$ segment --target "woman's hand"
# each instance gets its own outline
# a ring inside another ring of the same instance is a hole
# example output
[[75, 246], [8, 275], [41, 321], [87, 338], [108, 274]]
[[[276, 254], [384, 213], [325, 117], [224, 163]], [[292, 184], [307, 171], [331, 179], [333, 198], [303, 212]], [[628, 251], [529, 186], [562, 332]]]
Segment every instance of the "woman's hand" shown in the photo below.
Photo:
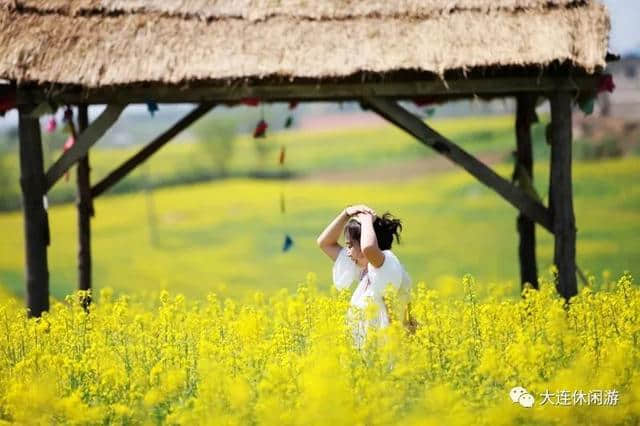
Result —
[[366, 220], [373, 222], [375, 217], [375, 214], [368, 212], [360, 212], [355, 215], [356, 220], [361, 223], [362, 223]]
[[375, 218], [376, 214], [375, 211], [369, 207], [363, 204], [360, 204], [356, 205], [348, 206], [345, 210], [345, 212], [349, 218], [357, 215], [361, 213], [367, 213], [373, 215]]

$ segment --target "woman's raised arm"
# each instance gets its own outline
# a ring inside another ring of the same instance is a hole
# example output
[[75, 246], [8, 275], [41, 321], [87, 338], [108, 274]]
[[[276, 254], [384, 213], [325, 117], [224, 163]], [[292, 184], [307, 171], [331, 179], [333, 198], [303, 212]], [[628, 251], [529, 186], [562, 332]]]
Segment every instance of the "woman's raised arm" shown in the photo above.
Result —
[[381, 267], [385, 260], [384, 253], [380, 250], [373, 225], [376, 215], [369, 212], [363, 212], [357, 216], [361, 225], [361, 230], [360, 247], [362, 252], [370, 263], [376, 268]]
[[361, 213], [367, 212], [375, 215], [375, 212], [367, 206], [361, 204], [357, 205], [349, 206], [341, 211], [339, 215], [331, 222], [317, 238], [317, 245], [335, 262], [342, 247], [338, 243], [338, 241], [345, 225], [351, 216]]
[[317, 239], [318, 246], [335, 262], [342, 247], [338, 244], [338, 240], [345, 225], [349, 218], [347, 213], [347, 209], [343, 209], [338, 215], [322, 232]]

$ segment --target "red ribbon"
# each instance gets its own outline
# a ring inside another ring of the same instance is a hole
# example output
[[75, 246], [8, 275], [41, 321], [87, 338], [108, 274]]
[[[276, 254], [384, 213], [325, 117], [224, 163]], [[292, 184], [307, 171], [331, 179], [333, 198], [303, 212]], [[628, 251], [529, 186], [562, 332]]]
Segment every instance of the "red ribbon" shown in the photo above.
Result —
[[615, 84], [614, 82], [611, 74], [603, 74], [605, 75], [601, 75], [600, 79], [599, 79], [597, 91], [598, 93], [606, 91], [612, 93], [615, 88]]
[[16, 106], [16, 97], [15, 93], [10, 93], [2, 97], [0, 97], [0, 114], [3, 114]]
[[240, 101], [240, 102], [245, 105], [254, 107], [258, 105], [259, 105], [260, 101], [259, 98], [245, 98]]
[[268, 127], [268, 125], [264, 120], [260, 120], [256, 126], [254, 130], [253, 136], [254, 138], [265, 137], [266, 131]]

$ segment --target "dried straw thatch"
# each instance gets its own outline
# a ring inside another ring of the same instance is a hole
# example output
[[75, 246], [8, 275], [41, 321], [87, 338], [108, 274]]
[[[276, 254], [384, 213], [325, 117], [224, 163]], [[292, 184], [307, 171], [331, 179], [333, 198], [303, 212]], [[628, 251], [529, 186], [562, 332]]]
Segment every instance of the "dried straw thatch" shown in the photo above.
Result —
[[129, 84], [142, 82], [181, 83], [198, 80], [222, 80], [268, 76], [320, 78], [349, 76], [362, 71], [384, 73], [400, 70], [416, 70], [442, 75], [445, 71], [480, 67], [545, 66], [556, 61], [569, 63], [588, 72], [604, 66], [610, 24], [605, 7], [595, 1], [539, 0], [237, 0], [0, 0], [0, 78], [25, 82], [45, 82], [78, 84], [88, 87]]

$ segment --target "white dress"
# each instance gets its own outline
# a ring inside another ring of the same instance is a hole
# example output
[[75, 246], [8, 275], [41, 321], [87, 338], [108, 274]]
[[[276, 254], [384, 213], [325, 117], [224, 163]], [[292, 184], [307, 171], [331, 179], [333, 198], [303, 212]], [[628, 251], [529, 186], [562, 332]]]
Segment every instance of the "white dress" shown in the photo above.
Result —
[[[411, 280], [405, 269], [393, 252], [389, 250], [382, 250], [385, 257], [383, 264], [378, 268], [369, 263], [366, 268], [361, 268], [347, 256], [347, 250], [342, 247], [333, 266], [333, 279], [335, 287], [339, 290], [348, 289], [353, 282], [359, 280], [359, 283], [351, 298], [351, 306], [357, 309], [349, 309], [347, 319], [352, 330], [355, 343], [357, 347], [361, 347], [364, 341], [368, 327], [376, 327], [383, 328], [389, 326], [389, 320], [383, 297], [386, 286], [391, 284], [398, 289], [398, 298], [401, 306], [405, 306], [409, 299], [411, 284]], [[377, 315], [368, 321], [364, 317], [363, 311], [370, 301], [377, 305]]]

